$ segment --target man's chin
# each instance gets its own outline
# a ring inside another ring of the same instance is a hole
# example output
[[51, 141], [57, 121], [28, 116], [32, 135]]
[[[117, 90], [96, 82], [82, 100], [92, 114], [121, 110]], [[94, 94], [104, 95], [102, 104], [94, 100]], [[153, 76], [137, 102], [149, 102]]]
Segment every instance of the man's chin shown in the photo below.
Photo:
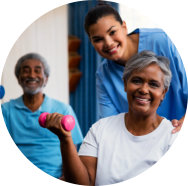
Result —
[[41, 92], [42, 92], [42, 88], [34, 89], [35, 90], [25, 88], [24, 91], [24, 93], [32, 96], [37, 94]]

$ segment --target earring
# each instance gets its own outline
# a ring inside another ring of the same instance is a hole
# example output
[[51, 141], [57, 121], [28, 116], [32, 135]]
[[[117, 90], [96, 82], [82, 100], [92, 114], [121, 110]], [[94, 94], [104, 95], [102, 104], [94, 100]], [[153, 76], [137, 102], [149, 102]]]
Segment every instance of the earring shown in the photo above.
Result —
[[162, 104], [163, 100], [162, 98], [159, 105], [160, 106]]

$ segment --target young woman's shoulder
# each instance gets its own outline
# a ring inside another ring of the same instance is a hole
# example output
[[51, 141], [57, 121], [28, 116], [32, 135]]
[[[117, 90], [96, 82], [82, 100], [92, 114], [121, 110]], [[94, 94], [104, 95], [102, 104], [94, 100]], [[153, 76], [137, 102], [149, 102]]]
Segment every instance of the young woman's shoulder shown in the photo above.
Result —
[[148, 37], [157, 38], [155, 39], [160, 39], [160, 40], [165, 38], [169, 38], [168, 37], [166, 33], [163, 29], [159, 28], [141, 28], [140, 30], [139, 28], [139, 33], [144, 36]]
[[132, 32], [135, 33], [133, 32], [138, 33], [153, 34], [165, 34], [165, 31], [163, 29], [159, 28], [140, 28], [136, 29], [135, 31]]

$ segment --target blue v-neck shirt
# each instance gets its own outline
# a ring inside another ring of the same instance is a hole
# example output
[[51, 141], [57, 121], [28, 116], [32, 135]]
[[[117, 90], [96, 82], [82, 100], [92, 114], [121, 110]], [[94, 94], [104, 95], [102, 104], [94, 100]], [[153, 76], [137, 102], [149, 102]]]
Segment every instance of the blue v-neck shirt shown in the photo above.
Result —
[[[130, 34], [139, 33], [139, 39], [138, 52], [145, 50], [153, 51], [156, 55], [163, 56], [167, 57], [170, 61], [170, 66], [172, 74], [172, 79], [170, 87], [162, 103], [159, 107], [157, 111], [158, 114], [165, 117], [170, 120], [175, 119], [179, 119], [185, 115], [187, 104], [187, 100], [188, 90], [186, 74], [183, 64], [182, 60], [174, 44], [163, 30], [159, 29], [151, 28], [153, 29], [137, 29]], [[99, 117], [101, 118], [113, 115], [124, 112], [128, 112], [128, 104], [126, 92], [124, 90], [124, 83], [122, 78], [123, 76], [124, 67], [112, 61], [105, 59], [100, 65], [96, 73], [97, 87], [97, 94], [99, 106]]]
[[16, 99], [11, 100], [3, 104], [2, 105], [2, 110], [4, 118], [5, 123], [11, 136], [15, 143], [21, 151], [32, 163], [45, 172], [57, 178], [62, 177], [62, 159], [60, 149], [60, 143], [58, 137], [47, 129], [41, 127], [38, 122], [38, 119], [41, 113], [46, 112], [52, 113], [56, 112], [60, 113], [64, 115], [72, 115], [76, 118], [76, 123], [75, 127], [72, 131], [71, 130], [74, 144], [79, 144], [82, 142], [83, 138], [79, 125], [74, 112], [70, 106], [59, 101], [51, 98], [45, 95], [44, 101], [41, 106], [37, 111], [33, 112], [24, 105], [22, 96]]

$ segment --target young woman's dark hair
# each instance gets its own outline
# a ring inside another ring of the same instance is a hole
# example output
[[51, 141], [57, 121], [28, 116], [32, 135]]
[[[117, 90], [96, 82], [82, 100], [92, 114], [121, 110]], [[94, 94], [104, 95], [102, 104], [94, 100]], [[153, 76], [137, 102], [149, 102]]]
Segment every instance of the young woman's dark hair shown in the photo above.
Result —
[[106, 4], [102, 3], [104, 4], [99, 4], [95, 7], [90, 10], [87, 14], [85, 18], [85, 22], [84, 27], [87, 34], [89, 35], [89, 27], [94, 24], [98, 22], [97, 21], [101, 18], [105, 16], [112, 15], [113, 15], [116, 20], [122, 24], [123, 22], [119, 14], [113, 7], [108, 4]]

